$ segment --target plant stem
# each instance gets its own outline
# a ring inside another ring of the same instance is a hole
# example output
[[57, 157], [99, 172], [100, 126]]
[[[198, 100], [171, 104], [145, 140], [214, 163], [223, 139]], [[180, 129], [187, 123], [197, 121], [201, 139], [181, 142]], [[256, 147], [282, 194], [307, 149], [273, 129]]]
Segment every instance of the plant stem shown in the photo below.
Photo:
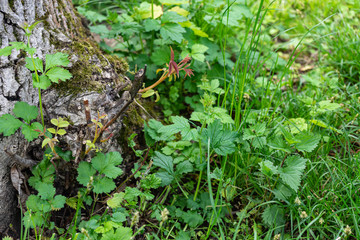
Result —
[[141, 93], [145, 92], [155, 87], [165, 80], [168, 76], [168, 72], [166, 71], [159, 80], [150, 86], [146, 88], [142, 89], [141, 89], [137, 92]]

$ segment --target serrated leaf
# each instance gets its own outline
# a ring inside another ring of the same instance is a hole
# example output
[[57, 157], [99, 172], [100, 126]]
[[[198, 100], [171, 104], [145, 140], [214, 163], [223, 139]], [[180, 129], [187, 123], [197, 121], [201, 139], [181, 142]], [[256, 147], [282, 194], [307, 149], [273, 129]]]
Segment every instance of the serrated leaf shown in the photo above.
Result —
[[46, 76], [48, 76], [51, 81], [56, 83], [60, 80], [64, 81], [71, 78], [72, 76], [72, 74], [67, 70], [63, 68], [59, 67], [54, 67], [52, 68], [46, 72]]
[[25, 49], [27, 48], [27, 45], [23, 42], [10, 42], [10, 43], [12, 46], [13, 47], [18, 50]]
[[66, 197], [61, 195], [56, 195], [52, 201], [51, 200], [51, 205], [53, 210], [58, 210], [64, 207], [64, 206], [66, 202]]
[[266, 161], [263, 161], [259, 163], [260, 167], [260, 171], [267, 176], [271, 177], [273, 175], [278, 173], [277, 167], [275, 167], [273, 163], [268, 160], [264, 160]]
[[158, 31], [161, 27], [160, 22], [157, 20], [149, 18], [150, 19], [146, 19], [144, 22], [145, 31], [149, 32], [152, 31]]
[[35, 187], [38, 192], [38, 195], [42, 198], [40, 199], [48, 200], [53, 198], [55, 194], [56, 189], [54, 188], [52, 184], [41, 182], [40, 182], [36, 184], [36, 187]]
[[11, 55], [12, 51], [14, 48], [13, 46], [7, 46], [7, 47], [0, 49], [0, 56], [7, 56]]
[[171, 184], [174, 179], [174, 177], [168, 173], [166, 172], [160, 172], [156, 173], [156, 176], [161, 179], [161, 186], [166, 186], [170, 184]]
[[166, 11], [161, 18], [161, 19], [162, 24], [169, 22], [175, 23], [182, 22], [186, 21], [187, 19], [184, 17], [173, 11]]
[[[33, 60], [29, 57], [26, 57], [25, 60], [27, 64], [25, 66], [31, 71], [35, 71], [35, 67], [36, 68], [36, 70], [41, 72], [42, 74], [43, 70], [43, 61], [39, 58], [33, 58]], [[34, 60], [34, 62], [32, 61]], [[34, 65], [35, 63], [35, 66]]]
[[154, 174], [151, 174], [145, 177], [146, 178], [141, 179], [141, 187], [145, 189], [151, 189], [151, 188], [155, 189], [159, 187], [161, 183], [161, 179]]
[[29, 105], [28, 103], [24, 102], [16, 102], [13, 111], [16, 116], [23, 119], [28, 123], [32, 120], [35, 119], [38, 115], [38, 108], [35, 106]]
[[117, 223], [121, 223], [126, 221], [126, 215], [124, 213], [120, 212], [116, 212], [114, 213], [113, 214], [111, 220]]
[[197, 212], [187, 211], [188, 212], [184, 212], [181, 217], [184, 221], [186, 223], [192, 228], [194, 228], [202, 224], [204, 221], [203, 217], [199, 214]]
[[119, 176], [123, 173], [122, 169], [115, 167], [120, 164], [121, 164], [122, 160], [123, 160], [119, 152], [111, 152], [106, 155], [102, 154], [104, 153], [99, 153], [93, 158], [91, 162], [93, 167], [97, 170], [98, 170], [100, 174], [104, 174], [108, 177], [111, 178], [115, 178]]
[[82, 161], [79, 165], [77, 169], [78, 174], [77, 179], [77, 181], [81, 184], [85, 186], [89, 183], [90, 179], [90, 177], [95, 175], [96, 171], [91, 165], [90, 163]]
[[297, 192], [298, 188], [300, 185], [301, 177], [306, 166], [307, 159], [294, 155], [295, 156], [291, 156], [287, 157], [285, 161], [286, 167], [280, 168], [279, 170], [280, 176], [284, 183], [288, 185], [296, 192]]
[[208, 140], [209, 138], [210, 140], [210, 147], [215, 150], [216, 153], [223, 156], [229, 154], [233, 153], [236, 149], [236, 145], [235, 144], [238, 138], [238, 133], [234, 131], [223, 129], [223, 127], [219, 120], [215, 120], [213, 123], [209, 124], [208, 128], [203, 131], [204, 142], [207, 146]]
[[186, 161], [179, 163], [176, 167], [175, 175], [178, 176], [183, 175], [181, 174], [192, 172], [193, 170], [193, 166], [190, 161], [186, 160]]
[[166, 23], [165, 26], [164, 24], [160, 30], [160, 34], [164, 40], [170, 39], [180, 44], [184, 37], [183, 37], [182, 33], [186, 33], [185, 29], [178, 24], [176, 23]]
[[281, 207], [277, 205], [270, 205], [272, 206], [268, 206], [264, 211], [262, 215], [263, 221], [263, 222], [269, 226], [280, 226], [284, 224], [285, 222], [284, 213], [285, 215], [284, 209]]
[[112, 179], [111, 179], [107, 177], [102, 177], [94, 181], [93, 187], [94, 185], [94, 187], [93, 191], [98, 194], [103, 193], [108, 193], [115, 189], [116, 186]]
[[208, 47], [204, 45], [200, 44], [194, 44], [192, 47], [191, 54], [192, 58], [201, 62], [204, 62], [205, 58], [204, 52], [205, 53], [208, 49]]
[[132, 234], [132, 229], [127, 227], [118, 226], [114, 229], [116, 229], [115, 233], [112, 229], [113, 229], [111, 226], [111, 230], [105, 232], [101, 239], [104, 240], [115, 240], [113, 239], [120, 240], [128, 240], [132, 239], [133, 233]]
[[9, 136], [15, 133], [16, 129], [17, 131], [23, 123], [19, 120], [17, 119], [13, 116], [9, 114], [5, 114], [0, 117], [0, 135], [1, 133], [5, 136]]
[[331, 103], [331, 101], [329, 100], [325, 100], [323, 101], [322, 101], [318, 103], [320, 108], [320, 109], [332, 111], [337, 109], [341, 107], [340, 104], [335, 103]]
[[276, 188], [276, 189], [273, 190], [275, 197], [276, 198], [279, 200], [284, 201], [288, 201], [291, 196], [295, 193], [292, 189], [287, 186], [283, 184], [279, 183]]
[[137, 197], [141, 195], [142, 193], [139, 189], [130, 187], [126, 187], [125, 192], [125, 197], [124, 195], [125, 200], [130, 201], [134, 201]]
[[302, 132], [297, 135], [296, 134], [295, 140], [297, 141], [294, 145], [296, 149], [300, 151], [311, 152], [315, 149], [319, 142], [321, 138], [321, 136], [320, 135], [306, 132]]
[[35, 88], [39, 88], [45, 90], [51, 86], [51, 82], [49, 78], [45, 75], [43, 75], [39, 76], [39, 82], [36, 80], [35, 75], [34, 73], [33, 76], [33, 87]]
[[283, 139], [282, 140], [281, 136], [277, 136], [271, 140], [267, 145], [272, 148], [278, 150], [285, 151], [283, 152], [291, 153], [291, 149], [289, 145], [287, 145]]
[[40, 123], [36, 122], [35, 122], [30, 125], [31, 126], [24, 124], [22, 126], [22, 130], [21, 130], [24, 135], [25, 139], [30, 142], [31, 141], [38, 137], [40, 133], [34, 130], [40, 129], [38, 130], [42, 129], [42, 125]]
[[163, 133], [174, 134], [180, 132], [181, 132], [182, 138], [184, 140], [195, 140], [196, 134], [197, 132], [192, 131], [192, 130], [188, 121], [186, 118], [179, 116], [173, 116], [172, 115], [171, 120], [173, 123], [172, 125], [162, 126], [158, 131], [158, 132]]
[[173, 166], [173, 158], [169, 156], [167, 156], [161, 153], [156, 151], [155, 154], [155, 156], [153, 158], [153, 165], [156, 166], [157, 166], [165, 170], [170, 174], [172, 174], [174, 173]]
[[54, 54], [46, 54], [45, 67], [46, 67], [45, 70], [46, 71], [52, 68], [52, 67], [61, 66], [68, 66], [69, 63], [68, 54], [60, 53], [62, 52], [58, 52]]
[[113, 197], [107, 201], [107, 204], [109, 207], [114, 209], [115, 208], [121, 207], [121, 203], [123, 202], [125, 194], [126, 193], [122, 192], [120, 193], [115, 193]]
[[135, 9], [136, 13], [141, 17], [141, 19], [151, 18], [152, 16], [152, 9], [153, 7], [153, 18], [155, 19], [161, 16], [163, 13], [162, 7], [158, 5], [154, 4], [151, 7], [151, 4], [147, 2], [142, 2], [139, 7]]

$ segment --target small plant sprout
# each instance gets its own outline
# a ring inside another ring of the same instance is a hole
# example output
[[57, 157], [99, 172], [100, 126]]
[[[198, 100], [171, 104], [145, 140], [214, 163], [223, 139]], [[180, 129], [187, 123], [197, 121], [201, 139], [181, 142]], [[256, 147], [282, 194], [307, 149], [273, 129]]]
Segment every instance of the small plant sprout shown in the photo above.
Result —
[[155, 94], [157, 95], [157, 101], [159, 98], [159, 96], [157, 92], [152, 89], [154, 88], [166, 79], [169, 78], [169, 81], [173, 80], [171, 79], [177, 80], [175, 79], [180, 77], [179, 76], [180, 71], [184, 71], [185, 73], [185, 79], [187, 75], [188, 76], [191, 77], [191, 75], [194, 75], [193, 70], [188, 68], [190, 66], [191, 58], [187, 56], [177, 64], [174, 59], [174, 53], [172, 48], [170, 46], [171, 52], [171, 58], [169, 64], [167, 64], [167, 68], [157, 69], [156, 73], [163, 71], [164, 71], [160, 79], [150, 86], [146, 88], [139, 90], [139, 93], [145, 93], [141, 96], [144, 98], [149, 97]]

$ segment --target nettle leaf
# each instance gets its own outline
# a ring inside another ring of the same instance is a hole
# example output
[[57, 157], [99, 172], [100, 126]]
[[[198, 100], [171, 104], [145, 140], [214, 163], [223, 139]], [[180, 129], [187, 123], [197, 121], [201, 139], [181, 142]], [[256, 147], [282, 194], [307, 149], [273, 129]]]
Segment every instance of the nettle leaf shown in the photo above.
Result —
[[204, 144], [208, 144], [208, 139], [210, 139], [210, 147], [218, 154], [223, 156], [229, 154], [233, 153], [236, 149], [236, 145], [235, 144], [238, 139], [238, 133], [227, 129], [223, 129], [223, 125], [221, 124], [219, 120], [215, 120], [214, 122], [209, 125], [207, 129], [204, 129], [203, 134], [204, 139], [205, 137]]
[[40, 130], [42, 129], [42, 125], [40, 123], [36, 122], [35, 122], [30, 125], [23, 124], [22, 126], [22, 130], [21, 130], [23, 134], [24, 135], [26, 140], [30, 142], [31, 141], [38, 137], [40, 133], [34, 130]]
[[147, 32], [154, 31], [158, 31], [161, 27], [161, 25], [159, 21], [154, 19], [146, 19], [144, 22], [145, 31]]
[[190, 161], [187, 160], [187, 161], [182, 162], [177, 165], [176, 168], [175, 175], [178, 176], [179, 176], [185, 173], [188, 173], [193, 171], [193, 166]]
[[301, 177], [306, 166], [307, 159], [301, 157], [296, 155], [292, 156], [287, 157], [285, 161], [286, 167], [280, 168], [279, 170], [280, 176], [284, 183], [290, 186], [293, 190], [297, 192], [298, 188], [300, 185]]
[[208, 49], [208, 47], [204, 45], [200, 44], [194, 44], [192, 47], [191, 53], [191, 57], [201, 62], [204, 62], [205, 58], [204, 52], [205, 53]]
[[68, 54], [63, 53], [59, 52], [58, 52], [54, 54], [46, 54], [46, 61], [45, 59], [46, 66], [45, 71], [46, 71], [51, 68], [57, 66], [68, 66], [69, 63]]
[[168, 174], [170, 173], [164, 172], [160, 172], [156, 173], [156, 176], [161, 179], [161, 185], [162, 187], [171, 184], [174, 179], [173, 175]]
[[199, 214], [197, 212], [187, 211], [188, 212], [184, 212], [181, 216], [185, 223], [189, 224], [190, 227], [194, 228], [202, 224], [204, 220], [204, 218]]
[[15, 115], [19, 118], [21, 118], [28, 123], [32, 120], [35, 119], [38, 115], [38, 108], [35, 106], [29, 105], [28, 103], [24, 102], [17, 102], [14, 107], [13, 111]]
[[296, 134], [300, 132], [305, 131], [308, 129], [308, 126], [305, 119], [303, 118], [291, 118], [287, 121], [283, 123], [286, 124], [288, 124], [290, 128], [290, 130], [292, 134]]
[[332, 111], [337, 109], [341, 107], [340, 104], [335, 103], [331, 103], [331, 101], [329, 100], [324, 100], [326, 101], [322, 101], [318, 103], [320, 108], [320, 109], [325, 110]]
[[302, 132], [295, 136], [296, 143], [294, 145], [296, 149], [300, 151], [311, 152], [315, 149], [319, 142], [321, 138], [322, 137], [318, 134], [314, 134], [310, 132]]
[[174, 174], [173, 165], [173, 158], [169, 156], [167, 156], [161, 153], [156, 151], [155, 153], [155, 157], [153, 157], [153, 165], [156, 166], [157, 166], [167, 171], [168, 173], [173, 175]]
[[187, 18], [184, 17], [173, 11], [166, 11], [161, 18], [161, 22], [164, 23], [170, 22], [175, 23], [187, 21]]
[[228, 123], [233, 124], [234, 122], [234, 121], [228, 113], [229, 112], [225, 109], [220, 107], [214, 107], [212, 110], [212, 114], [215, 119], [218, 119], [224, 124]]
[[38, 88], [45, 90], [51, 86], [51, 82], [49, 78], [45, 75], [43, 75], [39, 76], [39, 83], [36, 79], [36, 77], [34, 73], [33, 75], [33, 87]]
[[181, 42], [184, 38], [182, 34], [186, 32], [185, 29], [178, 24], [176, 23], [167, 23], [161, 27], [160, 32], [161, 37], [165, 40], [170, 39], [179, 43], [181, 43]]
[[100, 177], [100, 178], [94, 181], [94, 187], [93, 191], [98, 194], [103, 193], [108, 193], [115, 189], [116, 186], [112, 179], [111, 179], [107, 177]]
[[54, 197], [56, 189], [54, 188], [52, 184], [42, 182], [38, 182], [35, 187], [38, 192], [38, 194], [42, 199], [47, 200], [52, 199]]
[[[29, 57], [26, 57], [25, 60], [27, 64], [25, 66], [31, 71], [35, 71], [35, 68], [36, 68], [37, 71], [43, 72], [43, 63], [42, 59], [38, 58], [33, 58], [33, 59]], [[34, 66], [35, 63], [35, 67]], [[33, 61], [34, 60], [34, 63]]]
[[81, 184], [85, 186], [89, 183], [90, 179], [90, 177], [95, 175], [96, 171], [91, 165], [90, 163], [83, 161], [81, 161], [77, 169], [78, 174], [77, 179], [77, 181]]
[[127, 215], [125, 213], [121, 212], [116, 212], [112, 214], [112, 216], [111, 220], [117, 223], [121, 223], [126, 221], [126, 217]]
[[260, 167], [260, 171], [267, 176], [271, 177], [273, 175], [278, 173], [278, 168], [275, 166], [274, 165], [271, 161], [267, 160], [263, 161], [259, 163]]
[[283, 140], [281, 136], [276, 136], [271, 140], [270, 141], [267, 145], [272, 148], [278, 150], [285, 151], [283, 152], [291, 153], [291, 149], [289, 145]]
[[51, 81], [56, 83], [60, 80], [64, 81], [71, 78], [72, 76], [72, 74], [67, 70], [63, 68], [59, 67], [54, 67], [52, 68], [46, 72], [46, 76], [48, 76]]
[[16, 129], [17, 131], [23, 123], [19, 120], [13, 116], [9, 114], [5, 114], [0, 117], [0, 135], [1, 133], [5, 136], [9, 136], [15, 133]]
[[285, 212], [283, 208], [281, 206], [277, 205], [271, 205], [266, 208], [262, 215], [263, 221], [266, 224], [270, 226], [280, 226], [284, 224], [285, 222]]

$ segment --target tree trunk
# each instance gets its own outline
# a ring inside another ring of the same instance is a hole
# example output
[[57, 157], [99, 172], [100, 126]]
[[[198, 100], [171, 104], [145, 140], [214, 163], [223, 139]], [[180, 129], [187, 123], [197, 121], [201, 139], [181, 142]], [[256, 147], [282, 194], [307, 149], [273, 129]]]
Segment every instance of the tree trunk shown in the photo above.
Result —
[[[138, 81], [130, 82], [124, 75], [128, 68], [127, 63], [120, 59], [102, 54], [97, 45], [93, 40], [88, 30], [84, 27], [81, 19], [73, 7], [71, 0], [0, 0], [0, 41], [1, 48], [8, 46], [10, 42], [20, 41], [26, 43], [25, 33], [22, 27], [26, 21], [29, 25], [37, 21], [42, 21], [35, 28], [30, 38], [31, 46], [37, 49], [36, 56], [45, 59], [45, 54], [60, 51], [69, 54], [71, 65], [69, 69], [74, 78], [50, 88], [42, 93], [45, 112], [44, 116], [47, 123], [51, 118], [67, 117], [71, 123], [68, 133], [63, 140], [69, 146], [74, 156], [78, 157], [77, 152], [87, 134], [85, 128], [87, 122], [83, 103], [86, 98], [89, 102], [90, 111], [94, 116], [98, 112], [107, 114], [110, 119], [117, 120], [117, 124], [113, 124], [109, 130], [118, 132], [122, 125], [117, 119], [133, 99], [141, 85], [143, 72], [138, 73]], [[10, 154], [6, 154], [4, 150], [11, 148], [16, 156], [39, 160], [40, 154], [36, 154], [39, 142], [28, 144], [18, 130], [13, 136], [7, 137], [0, 136], [0, 233], [7, 234], [10, 224], [17, 230], [19, 225], [19, 217], [17, 192], [12, 185], [10, 177], [10, 167], [14, 161]], [[14, 105], [17, 101], [25, 101], [32, 105], [39, 105], [37, 89], [32, 88], [31, 72], [25, 67], [24, 55], [14, 49], [10, 57], [0, 57], [0, 115], [12, 112]], [[115, 138], [102, 147], [106, 152], [108, 149], [122, 151]]]

